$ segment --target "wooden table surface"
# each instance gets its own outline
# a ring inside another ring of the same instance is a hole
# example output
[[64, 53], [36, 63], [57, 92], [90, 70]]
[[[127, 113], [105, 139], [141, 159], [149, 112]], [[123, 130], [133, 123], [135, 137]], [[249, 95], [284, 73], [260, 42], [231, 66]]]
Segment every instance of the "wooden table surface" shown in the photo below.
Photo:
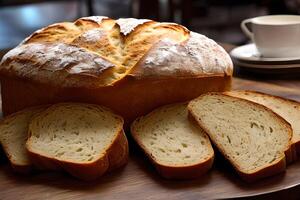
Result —
[[[200, 190], [208, 183], [210, 175], [202, 180], [186, 181], [176, 184], [162, 179], [158, 176], [149, 162], [144, 159], [139, 159], [142, 157], [141, 153], [133, 153], [128, 164], [123, 170], [107, 175], [101, 180], [89, 183], [80, 182], [63, 174], [53, 173], [37, 174], [30, 177], [17, 175], [12, 172], [6, 160], [0, 159], [0, 200], [31, 199], [106, 199], [159, 199], [163, 197], [173, 199], [191, 199], [210, 198], [208, 191]], [[248, 89], [271, 93], [277, 95], [300, 101], [300, 78], [294, 78], [295, 74], [291, 74], [291, 79], [286, 76], [282, 79], [279, 77], [275, 78], [272, 75], [256, 76], [241, 73], [237, 71], [233, 80], [233, 89]], [[278, 192], [272, 190], [270, 194], [264, 194], [258, 197], [252, 197], [252, 199], [300, 199], [300, 185], [291, 188], [287, 188]], [[231, 184], [235, 185], [237, 197], [241, 195], [243, 190], [247, 190], [248, 185], [237, 185], [235, 181], [232, 182], [216, 183], [214, 190], [217, 192], [223, 192], [224, 196], [219, 196], [219, 198], [231, 197], [225, 193], [227, 186], [222, 189], [222, 184]], [[298, 160], [297, 169], [293, 171], [298, 173], [295, 176], [291, 174], [282, 179], [279, 177], [278, 179], [284, 182], [286, 178], [295, 179], [300, 173], [299, 168], [300, 164]], [[261, 188], [265, 185], [260, 183], [256, 187], [254, 184], [253, 188], [258, 187], [256, 191], [262, 191]], [[224, 45], [228, 51], [233, 47], [229, 45]], [[248, 189], [251, 190], [251, 185]], [[296, 182], [299, 180], [292, 180]]]

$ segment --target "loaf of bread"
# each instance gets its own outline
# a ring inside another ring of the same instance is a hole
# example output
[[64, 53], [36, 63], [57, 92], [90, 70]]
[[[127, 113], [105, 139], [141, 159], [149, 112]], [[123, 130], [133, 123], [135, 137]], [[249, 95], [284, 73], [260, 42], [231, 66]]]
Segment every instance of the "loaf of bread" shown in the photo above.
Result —
[[128, 159], [128, 143], [123, 130], [123, 119], [106, 108], [97, 105], [73, 103], [62, 103], [51, 106], [45, 110], [35, 115], [29, 124], [28, 131], [29, 136], [26, 145], [30, 159], [37, 168], [49, 170], [59, 170], [63, 169], [75, 177], [85, 180], [90, 180], [95, 179], [107, 172], [120, 167], [126, 164]]
[[29, 106], [69, 101], [90, 103], [102, 105], [110, 108], [125, 118], [125, 122], [132, 122], [136, 117], [147, 113], [159, 106], [175, 102], [190, 100], [205, 92], [212, 91], [225, 91], [230, 88], [233, 66], [230, 58], [223, 48], [213, 41], [180, 25], [173, 23], [161, 23], [150, 20], [129, 18], [114, 20], [107, 17], [83, 17], [73, 22], [66, 22], [54, 24], [37, 31], [27, 38], [19, 45], [4, 56], [0, 64], [0, 73], [3, 110], [5, 115], [9, 114]]
[[[298, 154], [300, 155], [300, 103], [295, 101], [279, 97], [254, 91], [230, 91], [225, 93], [225, 94], [249, 100], [263, 105], [271, 109], [286, 120], [288, 122], [291, 124], [293, 131], [292, 144]], [[298, 155], [294, 155], [294, 160], [296, 160]]]
[[32, 117], [39, 112], [46, 108], [45, 106], [35, 107], [29, 108], [15, 113], [4, 118], [0, 123], [0, 143], [3, 148], [5, 153], [11, 164], [14, 170], [21, 173], [27, 173], [32, 170], [32, 163], [29, 158], [25, 145], [28, 135], [28, 125]]
[[210, 141], [205, 132], [200, 128], [191, 123], [188, 119], [187, 104], [175, 104], [161, 107], [142, 117], [135, 120], [131, 127], [131, 133], [133, 137], [155, 166], [157, 170], [163, 177], [171, 179], [187, 179], [196, 178], [207, 172], [213, 164], [214, 154]]
[[290, 124], [271, 110], [259, 104], [253, 102], [219, 93], [208, 93], [201, 96], [189, 103], [188, 108], [191, 115], [206, 132], [209, 136], [211, 140], [225, 157], [234, 167], [243, 179], [247, 181], [253, 181], [264, 177], [273, 175], [286, 170], [286, 159], [290, 160], [293, 153], [291, 147], [292, 130]]

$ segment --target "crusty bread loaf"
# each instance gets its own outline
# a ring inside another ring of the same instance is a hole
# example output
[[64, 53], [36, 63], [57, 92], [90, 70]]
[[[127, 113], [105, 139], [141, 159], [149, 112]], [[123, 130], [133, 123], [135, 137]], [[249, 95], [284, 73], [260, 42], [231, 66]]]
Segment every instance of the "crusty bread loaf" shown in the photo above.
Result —
[[[280, 97], [262, 93], [254, 91], [229, 91], [231, 92], [226, 92], [225, 94], [249, 100], [263, 105], [271, 109], [282, 117], [291, 124], [293, 131], [292, 143], [296, 150], [299, 155], [300, 153], [300, 103], [292, 100], [285, 99]], [[294, 159], [298, 158], [295, 154]]]
[[114, 20], [107, 17], [85, 17], [77, 20], [73, 23], [67, 22], [54, 24], [37, 31], [27, 38], [18, 46], [5, 55], [0, 64], [0, 71], [3, 111], [5, 115], [29, 106], [69, 101], [99, 104], [110, 108], [124, 117], [126, 122], [132, 122], [136, 117], [147, 113], [159, 106], [176, 102], [190, 100], [207, 91], [224, 91], [230, 88], [232, 69], [232, 63], [230, 58], [223, 48], [213, 41], [202, 35], [192, 32], [180, 25], [173, 23], [161, 23], [150, 20], [140, 20], [131, 18]]
[[292, 157], [291, 143], [292, 129], [288, 122], [271, 110], [259, 104], [253, 102], [219, 93], [208, 93], [201, 96], [189, 103], [188, 108], [191, 115], [207, 133], [212, 141], [220, 151], [231, 163], [243, 179], [247, 181], [253, 181], [260, 178], [276, 174], [285, 170], [286, 166], [286, 157]]
[[30, 123], [28, 128], [29, 136], [26, 145], [32, 162], [40, 169], [50, 169], [54, 170], [63, 169], [75, 177], [86, 180], [96, 179], [108, 171], [119, 167], [127, 163], [128, 157], [128, 145], [127, 140], [123, 131], [123, 119], [105, 108], [97, 105], [72, 103], [60, 103], [52, 106], [36, 115]]
[[214, 153], [207, 135], [198, 127], [192, 124], [188, 119], [187, 104], [175, 104], [161, 107], [142, 117], [135, 120], [131, 127], [131, 133], [133, 137], [155, 166], [157, 170], [163, 177], [173, 179], [181, 179], [196, 178], [204, 174], [211, 168], [213, 161]]
[[1, 120], [0, 125], [0, 143], [2, 146], [6, 155], [8, 158], [14, 170], [21, 173], [26, 173], [32, 170], [32, 164], [30, 160], [26, 149], [25, 144], [27, 140], [28, 132], [28, 125], [32, 117], [32, 116], [46, 108], [45, 106], [41, 106], [37, 107], [34, 107], [23, 110], [8, 116]]

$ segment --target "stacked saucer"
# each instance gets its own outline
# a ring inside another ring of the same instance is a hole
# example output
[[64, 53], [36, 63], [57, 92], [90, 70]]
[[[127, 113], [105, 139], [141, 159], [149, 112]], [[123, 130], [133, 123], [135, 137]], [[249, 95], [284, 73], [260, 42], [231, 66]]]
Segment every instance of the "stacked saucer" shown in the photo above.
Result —
[[255, 44], [249, 44], [241, 46], [240, 46], [233, 49], [230, 53], [234, 63], [238, 66], [252, 69], [259, 69], [263, 70], [274, 69], [284, 69], [299, 68], [300, 70], [300, 56], [298, 57], [288, 57], [274, 58], [262, 57], [257, 50]]

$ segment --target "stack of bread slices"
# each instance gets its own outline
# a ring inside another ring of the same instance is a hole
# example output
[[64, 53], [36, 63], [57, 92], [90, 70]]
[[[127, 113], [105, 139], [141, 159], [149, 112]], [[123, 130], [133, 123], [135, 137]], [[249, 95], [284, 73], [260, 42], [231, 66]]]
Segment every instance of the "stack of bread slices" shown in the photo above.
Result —
[[97, 105], [73, 103], [62, 103], [57, 105], [34, 107], [18, 112], [3, 119], [0, 125], [0, 140], [4, 150], [14, 169], [18, 172], [28, 172], [34, 168], [46, 170], [64, 170], [76, 177], [85, 180], [89, 180], [97, 178], [107, 172], [120, 167], [126, 164], [128, 159], [128, 143], [123, 130], [123, 119], [106, 108]]
[[[300, 104], [297, 102], [261, 93], [250, 91], [230, 91], [221, 93], [206, 93], [189, 102], [173, 104], [160, 107], [146, 115], [138, 118], [132, 123], [130, 133], [160, 174], [165, 178], [174, 179], [187, 179], [200, 177], [211, 169], [214, 161], [214, 150], [211, 143], [228, 160], [239, 175], [246, 181], [253, 181], [285, 171], [287, 165], [297, 159], [297, 153], [300, 153]], [[91, 180], [99, 177], [105, 173], [118, 168], [126, 164], [128, 160], [128, 143], [123, 130], [123, 119], [106, 108], [98, 105], [78, 103], [62, 103], [29, 108], [6, 117], [0, 122], [0, 142], [14, 169], [18, 172], [28, 172], [33, 169], [64, 170], [75, 177], [85, 180]]]
[[297, 159], [297, 153], [300, 150], [299, 145], [300, 129], [299, 125], [300, 115], [300, 104], [297, 102], [261, 93], [250, 91], [231, 91], [220, 93], [207, 93], [185, 104], [177, 104], [165, 106], [157, 109], [145, 116], [139, 118], [135, 120], [131, 127], [131, 133], [135, 140], [154, 164], [158, 172], [164, 177], [169, 178], [180, 179], [195, 178], [205, 173], [211, 168], [214, 158], [214, 152], [210, 143], [213, 142], [214, 146], [231, 164], [242, 179], [249, 182], [276, 174], [285, 171], [287, 165]]

